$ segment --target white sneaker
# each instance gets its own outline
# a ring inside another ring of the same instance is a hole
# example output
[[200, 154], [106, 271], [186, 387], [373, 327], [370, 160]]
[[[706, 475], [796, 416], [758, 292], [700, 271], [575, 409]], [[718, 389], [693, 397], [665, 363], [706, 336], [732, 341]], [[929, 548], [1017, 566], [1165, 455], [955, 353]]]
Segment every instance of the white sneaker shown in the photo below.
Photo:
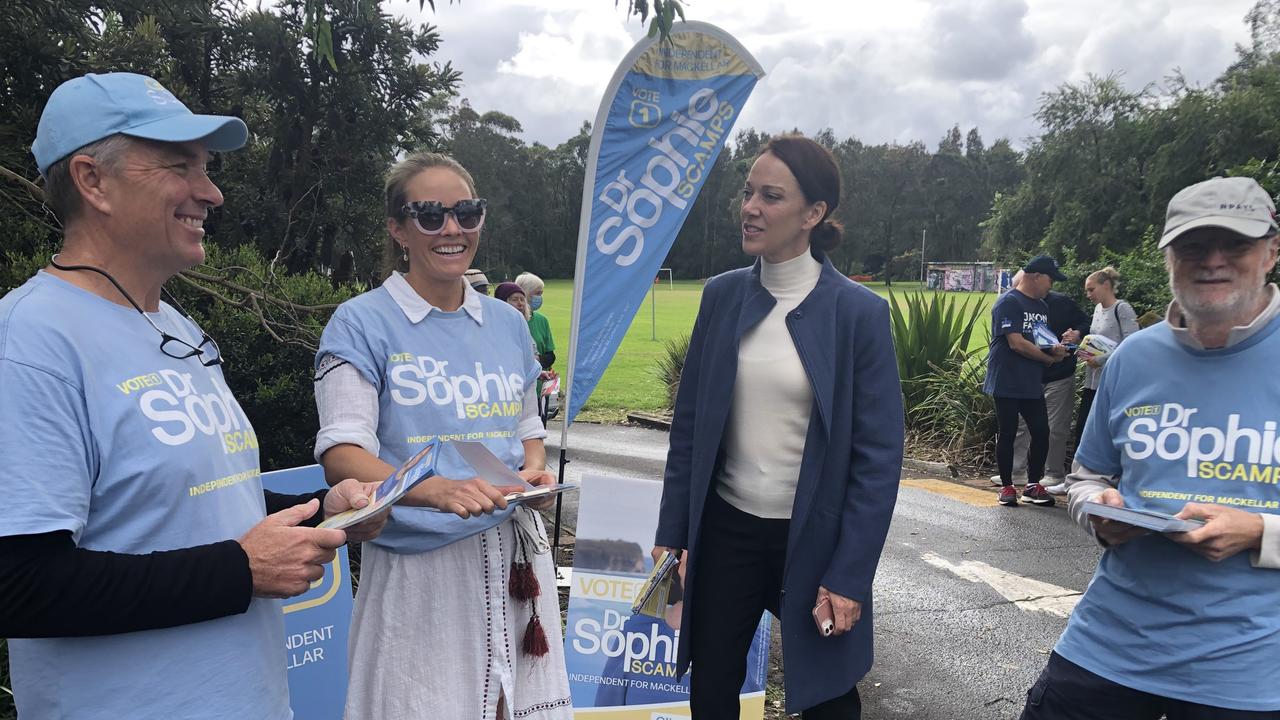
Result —
[[1065, 481], [1064, 481], [1051, 485], [1044, 486], [1045, 491], [1054, 496], [1066, 496], [1068, 487]]
[[[1024, 485], [1028, 482], [1026, 476], [1015, 476], [1012, 478], [1014, 485]], [[996, 475], [990, 476], [990, 481], [993, 485], [998, 486], [1002, 485], [1002, 481], [1000, 475]]]

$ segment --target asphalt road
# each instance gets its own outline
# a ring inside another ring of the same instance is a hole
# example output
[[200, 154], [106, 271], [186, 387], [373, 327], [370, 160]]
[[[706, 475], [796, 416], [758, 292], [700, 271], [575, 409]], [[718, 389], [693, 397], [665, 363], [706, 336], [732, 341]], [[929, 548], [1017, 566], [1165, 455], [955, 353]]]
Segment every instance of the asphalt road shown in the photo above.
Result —
[[[1070, 522], [1062, 508], [996, 506], [994, 490], [976, 482], [972, 488], [907, 470], [875, 584], [876, 666], [860, 685], [866, 720], [1003, 720], [1018, 717], [1026, 692], [1044, 664], [1077, 598], [1087, 585], [1100, 553], [1091, 540]], [[594, 473], [660, 480], [665, 457], [667, 433], [637, 428], [578, 424], [570, 430], [568, 480], [575, 483]], [[570, 528], [576, 525], [576, 497], [570, 495], [564, 506], [564, 521]], [[560, 426], [553, 425], [547, 448], [552, 463], [558, 456]]]

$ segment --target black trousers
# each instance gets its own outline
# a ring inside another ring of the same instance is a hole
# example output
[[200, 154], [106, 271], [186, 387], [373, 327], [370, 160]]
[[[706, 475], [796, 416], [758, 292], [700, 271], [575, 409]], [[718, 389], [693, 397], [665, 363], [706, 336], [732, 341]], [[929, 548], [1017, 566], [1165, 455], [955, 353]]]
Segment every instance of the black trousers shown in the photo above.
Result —
[[1037, 483], [1042, 479], [1048, 451], [1050, 430], [1048, 420], [1046, 403], [1043, 397], [1032, 399], [1013, 398], [996, 396], [993, 400], [995, 405], [997, 424], [997, 442], [996, 453], [997, 465], [1003, 486], [1012, 486], [1013, 457], [1019, 414], [1025, 421], [1030, 439], [1027, 458], [1027, 470], [1028, 484]]
[[[709, 494], [703, 519], [696, 566], [693, 589], [692, 628], [688, 638], [693, 660], [690, 683], [692, 717], [696, 720], [736, 720], [740, 717], [739, 694], [746, 675], [747, 656], [760, 616], [766, 610], [779, 617], [789, 519], [762, 519], [731, 506], [713, 489]], [[804, 720], [859, 720], [862, 707], [856, 686], [846, 694], [802, 712]], [[807, 598], [796, 598], [800, 602], [812, 602]]]
[[1077, 420], [1074, 433], [1075, 447], [1078, 450], [1082, 437], [1083, 431], [1091, 410], [1096, 391], [1095, 389], [1082, 388], [1081, 395], [1077, 416]]
[[1152, 695], [1117, 684], [1072, 663], [1054, 652], [1042, 673], [1030, 692], [1020, 720], [1158, 720], [1163, 717], [1169, 720], [1280, 720], [1280, 711], [1244, 711], [1214, 707]]

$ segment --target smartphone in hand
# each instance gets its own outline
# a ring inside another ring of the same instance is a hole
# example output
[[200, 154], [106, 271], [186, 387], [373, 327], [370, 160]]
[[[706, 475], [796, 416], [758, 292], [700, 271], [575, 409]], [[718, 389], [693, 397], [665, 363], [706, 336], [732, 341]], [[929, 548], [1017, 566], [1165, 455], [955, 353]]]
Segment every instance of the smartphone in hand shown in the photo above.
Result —
[[832, 635], [834, 631], [834, 617], [832, 608], [829, 597], [823, 597], [811, 611], [815, 622], [820, 632], [824, 637], [828, 637]]

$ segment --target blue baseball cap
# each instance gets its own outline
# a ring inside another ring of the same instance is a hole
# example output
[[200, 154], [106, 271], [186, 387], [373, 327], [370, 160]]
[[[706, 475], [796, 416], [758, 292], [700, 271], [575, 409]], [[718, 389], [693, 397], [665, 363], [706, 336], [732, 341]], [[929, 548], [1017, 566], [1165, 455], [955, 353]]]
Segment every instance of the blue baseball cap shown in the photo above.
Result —
[[32, 150], [42, 177], [57, 162], [85, 146], [115, 134], [121, 134], [144, 139], [176, 143], [203, 140], [210, 151], [229, 151], [243, 146], [249, 133], [244, 122], [237, 117], [193, 114], [185, 105], [153, 78], [133, 73], [90, 74], [63, 82], [50, 96], [41, 116]]

